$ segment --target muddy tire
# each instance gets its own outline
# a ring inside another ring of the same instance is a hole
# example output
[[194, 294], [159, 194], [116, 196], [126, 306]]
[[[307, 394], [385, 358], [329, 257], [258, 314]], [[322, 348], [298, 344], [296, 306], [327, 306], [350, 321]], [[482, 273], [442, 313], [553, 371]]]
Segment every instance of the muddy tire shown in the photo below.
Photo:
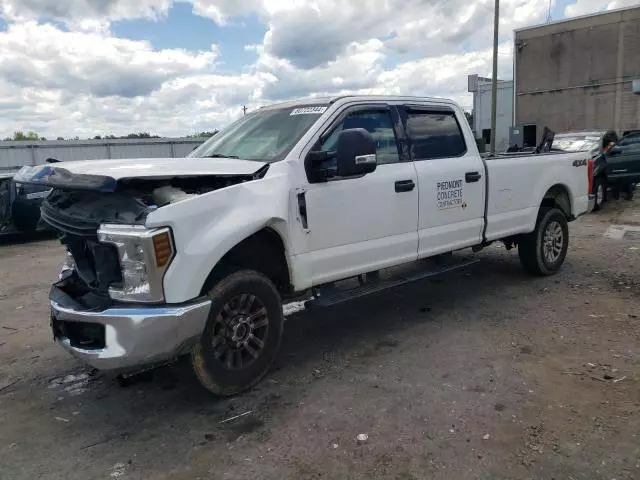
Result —
[[607, 200], [607, 188], [606, 181], [604, 177], [599, 177], [595, 179], [593, 187], [593, 192], [595, 196], [595, 200], [594, 211], [598, 211]]
[[561, 267], [565, 260], [569, 241], [569, 235], [567, 219], [563, 212], [556, 208], [544, 208], [540, 210], [534, 231], [522, 237], [518, 246], [519, 257], [524, 270], [531, 274], [541, 276], [547, 276], [555, 274]]
[[280, 295], [272, 282], [263, 274], [249, 270], [241, 270], [230, 274], [215, 284], [207, 294], [212, 303], [208, 321], [202, 336], [192, 352], [192, 365], [196, 375], [204, 387], [215, 394], [225, 396], [235, 395], [252, 387], [262, 379], [272, 365], [280, 346], [284, 320]]

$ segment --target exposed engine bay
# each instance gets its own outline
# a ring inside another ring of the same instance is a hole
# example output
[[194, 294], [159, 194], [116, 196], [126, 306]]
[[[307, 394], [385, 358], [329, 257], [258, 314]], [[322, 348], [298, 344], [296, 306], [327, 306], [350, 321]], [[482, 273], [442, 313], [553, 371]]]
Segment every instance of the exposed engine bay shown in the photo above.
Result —
[[55, 188], [43, 203], [42, 212], [43, 220], [61, 233], [90, 237], [95, 236], [98, 227], [104, 223], [127, 224], [144, 224], [148, 214], [158, 208], [252, 179], [248, 176], [226, 177], [201, 176], [190, 178], [177, 178], [164, 180], [150, 179], [133, 179], [120, 181], [117, 189], [113, 192], [104, 192], [91, 190]]

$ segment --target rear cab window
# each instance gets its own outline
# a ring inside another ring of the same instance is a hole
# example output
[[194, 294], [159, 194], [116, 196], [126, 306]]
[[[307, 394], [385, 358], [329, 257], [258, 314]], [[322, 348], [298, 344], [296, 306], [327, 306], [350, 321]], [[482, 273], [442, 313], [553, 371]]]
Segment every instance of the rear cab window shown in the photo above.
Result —
[[467, 148], [463, 133], [457, 118], [453, 110], [424, 107], [412, 107], [405, 107], [406, 115], [406, 131], [409, 139], [411, 156], [413, 160], [425, 160], [463, 156], [467, 152]]

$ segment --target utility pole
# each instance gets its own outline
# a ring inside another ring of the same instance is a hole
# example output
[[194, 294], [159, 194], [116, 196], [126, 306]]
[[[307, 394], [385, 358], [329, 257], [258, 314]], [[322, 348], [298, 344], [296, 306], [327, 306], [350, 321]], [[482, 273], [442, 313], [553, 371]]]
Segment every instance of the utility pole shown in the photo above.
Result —
[[247, 111], [247, 107], [244, 105], [243, 104], [242, 111], [243, 109], [243, 114], [246, 115]]
[[495, 155], [496, 151], [496, 144], [497, 134], [496, 130], [497, 118], [497, 99], [498, 51], [499, 29], [499, 0], [495, 0], [494, 19], [494, 31], [493, 54], [493, 64], [492, 87], [492, 98], [491, 121], [491, 147], [490, 151], [491, 155]]

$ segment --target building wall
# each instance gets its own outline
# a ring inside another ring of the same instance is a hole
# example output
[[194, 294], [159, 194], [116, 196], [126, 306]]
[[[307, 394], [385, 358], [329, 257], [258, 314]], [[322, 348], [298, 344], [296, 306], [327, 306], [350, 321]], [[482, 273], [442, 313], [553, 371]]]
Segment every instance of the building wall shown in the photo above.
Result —
[[[513, 81], [499, 81], [498, 85], [497, 100], [497, 113], [496, 126], [497, 134], [496, 151], [502, 151], [507, 149], [509, 140], [509, 129], [512, 125], [513, 111]], [[490, 82], [480, 80], [477, 85], [474, 95], [473, 113], [474, 131], [476, 138], [481, 138], [483, 129], [491, 129], [491, 119], [492, 87]]]
[[184, 157], [196, 147], [206, 140], [205, 138], [160, 138], [156, 139], [135, 139], [42, 141], [8, 141], [0, 142], [0, 171], [28, 165], [44, 164], [47, 158], [54, 158], [62, 161], [127, 158], [145, 158]]
[[613, 129], [620, 133], [625, 130], [640, 128], [640, 95], [632, 93], [632, 81], [640, 78], [640, 7], [628, 9], [565, 21], [517, 31], [515, 37], [515, 80], [516, 124], [536, 123], [540, 134], [545, 125], [557, 132], [572, 130]]

